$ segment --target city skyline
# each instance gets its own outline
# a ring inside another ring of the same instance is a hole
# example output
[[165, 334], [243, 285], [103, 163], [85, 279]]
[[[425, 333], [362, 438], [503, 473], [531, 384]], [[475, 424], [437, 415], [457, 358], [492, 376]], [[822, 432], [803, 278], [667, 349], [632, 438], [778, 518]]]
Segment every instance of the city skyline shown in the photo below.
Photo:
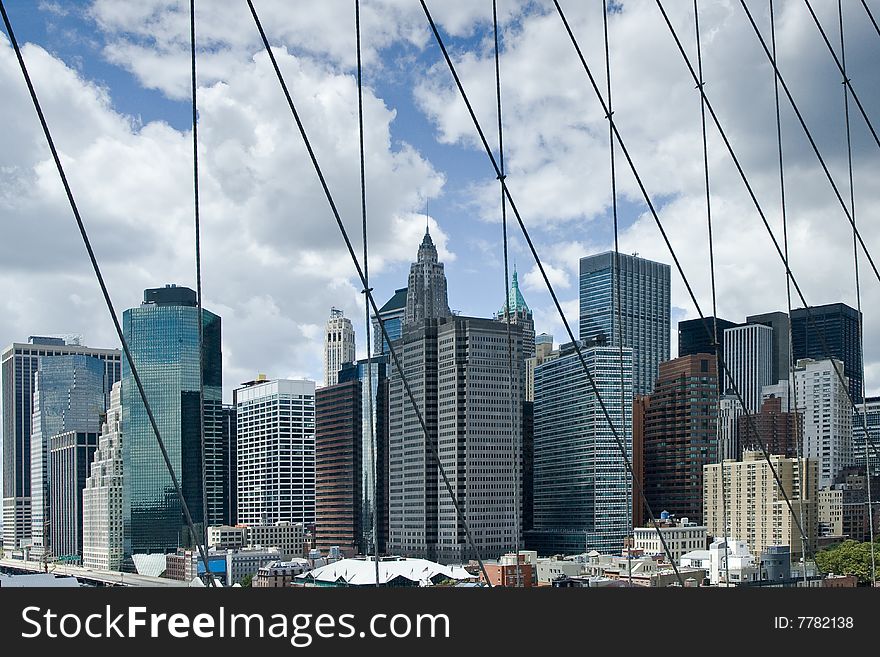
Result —
[[[170, 65], [188, 44], [187, 22], [180, 7], [162, 5], [141, 11], [116, 3], [12, 3], [9, 10], [24, 48], [62, 153], [90, 164], [71, 176], [119, 307], [125, 307], [147, 286], [193, 283], [187, 179], [188, 97], [186, 72]], [[264, 371], [274, 377], [321, 379], [321, 333], [330, 305], [354, 319], [359, 358], [365, 355], [362, 297], [309, 169], [300, 168], [278, 207], [298, 207], [307, 228], [293, 241], [277, 237], [291, 216], [266, 203], [279, 189], [271, 171], [301, 154], [249, 20], [240, 7], [210, 24], [196, 7], [202, 37], [218, 45], [204, 56], [199, 79], [204, 214], [205, 304], [227, 318], [225, 390]], [[502, 283], [496, 181], [457, 105], [417, 5], [378, 22], [380, 7], [364, 7], [367, 150], [375, 156], [367, 168], [372, 286], [380, 304], [406, 283], [406, 269], [428, 221], [442, 261], [450, 264], [449, 293], [462, 315], [488, 316], [497, 309]], [[505, 85], [506, 142], [511, 185], [577, 336], [577, 258], [607, 250], [611, 244], [606, 144], [597, 128], [604, 122], [553, 16], [544, 8], [513, 2], [500, 6], [502, 80], [535, 79], [534, 68], [554, 64], [530, 98]], [[710, 314], [698, 128], [668, 113], [699, 109], [698, 98], [651, 2], [632, 0], [609, 20], [617, 119], [679, 251], [705, 314]], [[22, 291], [15, 305], [5, 300], [0, 315], [0, 342], [7, 344], [32, 333], [82, 333], [89, 344], [113, 346], [112, 329], [84, 262], [53, 171], [38, 168], [47, 158], [10, 46], [0, 47], [0, 74], [11, 95], [1, 112], [10, 132], [11, 183], [26, 191], [19, 206], [3, 199], [0, 213], [26, 218], [14, 224], [24, 240], [38, 227], [63, 276], [49, 280], [12, 251], [0, 249], [0, 277]], [[348, 4], [326, 2], [315, 15], [285, 17], [281, 4], [264, 2], [271, 41], [288, 49], [282, 65], [300, 73], [291, 81], [325, 168], [338, 168], [329, 181], [350, 229], [359, 215], [356, 169], [321, 124], [307, 92], [331, 99], [327, 123], [355, 135], [353, 64], [344, 29], [331, 35], [310, 28], [329, 17], [353, 23]], [[748, 172], [772, 221], [778, 224], [773, 164], [772, 77], [742, 16], [705, 2], [700, 20], [706, 33], [717, 34], [705, 51], [714, 103], [729, 130], [742, 138]], [[804, 170], [803, 180], [791, 180], [792, 263], [811, 306], [842, 301], [854, 307], [848, 228], [787, 110], [783, 118], [787, 162]], [[717, 144], [710, 143], [717, 238], [719, 316], [734, 318], [785, 308], [784, 273]], [[841, 87], [832, 60], [820, 47], [796, 51], [811, 29], [797, 3], [781, 2], [777, 19], [781, 66], [798, 102], [834, 113], [830, 90]], [[432, 10], [454, 49], [476, 53], [460, 65], [463, 79], [485, 124], [491, 116], [487, 8], [446, 2]], [[627, 174], [619, 176], [621, 252], [671, 262]], [[511, 229], [511, 255], [533, 312], [536, 331], [562, 336], [561, 326], [520, 234]], [[869, 80], [874, 46], [862, 17], [847, 11], [848, 63], [854, 80]], [[841, 124], [806, 116], [837, 178], [842, 178]], [[865, 212], [877, 199], [865, 173], [877, 155], [856, 147], [856, 204]], [[880, 320], [866, 313], [866, 378], [868, 396], [880, 391], [875, 342]], [[267, 129], [289, 136], [268, 153], [253, 150], [257, 132], [230, 133], [231, 120], [245, 127], [252, 116]], [[567, 10], [576, 34], [599, 36], [602, 12], [574, 5]], [[673, 271], [671, 332], [679, 320], [698, 316]], [[264, 182], [246, 178], [220, 156], [223, 143], [267, 176]], [[150, 180], [148, 200], [113, 173], [117, 168]], [[687, 166], [669, 166], [663, 156], [673, 139], [682, 146]], [[668, 90], [669, 108], [645, 102], [660, 86]], [[674, 23], [687, 24], [690, 8], [670, 7]], [[633, 30], [646, 34], [644, 50], [627, 47]], [[537, 106], [557, 108], [546, 119], [529, 121]], [[878, 301], [875, 285], [865, 285], [865, 307]], [[869, 108], [877, 92], [862, 83], [861, 97]], [[153, 32], [160, 22], [173, 31], [160, 41]], [[824, 5], [817, 14], [826, 25], [836, 18]], [[561, 118], [586, 112], [584, 127]], [[875, 229], [869, 221], [862, 228], [870, 246]], [[853, 122], [857, 147], [865, 128]], [[596, 185], [581, 185], [585, 168]], [[599, 52], [587, 50], [589, 62], [599, 62]], [[165, 174], [147, 173], [158, 162]], [[253, 226], [241, 232], [242, 216]], [[742, 239], [757, 248], [740, 249]]]

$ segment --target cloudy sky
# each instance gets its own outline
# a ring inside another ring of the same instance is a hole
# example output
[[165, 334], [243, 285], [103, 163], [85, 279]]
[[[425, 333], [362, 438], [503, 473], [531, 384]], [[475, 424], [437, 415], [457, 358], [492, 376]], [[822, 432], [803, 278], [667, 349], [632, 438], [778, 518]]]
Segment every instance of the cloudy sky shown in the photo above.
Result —
[[[355, 321], [359, 355], [364, 354], [363, 299], [351, 264], [244, 0], [197, 1], [202, 239], [205, 306], [223, 316], [224, 395], [255, 374], [321, 379], [321, 335], [332, 304]], [[189, 14], [186, 0], [5, 0], [8, 11], [118, 311], [139, 304], [144, 287], [195, 284], [189, 90]], [[372, 283], [380, 305], [403, 284], [428, 219], [449, 279], [449, 305], [466, 315], [488, 316], [502, 304], [504, 291], [497, 181], [416, 0], [364, 0], [362, 9], [366, 161]], [[611, 248], [608, 124], [551, 1], [500, 0], [502, 95], [508, 184], [577, 332], [577, 258]], [[85, 345], [112, 346], [117, 342], [6, 34], [0, 37], [0, 287], [0, 343], [22, 341], [32, 334], [82, 334]], [[705, 313], [711, 314], [699, 95], [654, 0], [623, 0], [609, 17], [614, 117]], [[360, 210], [353, 0], [254, 0], [345, 223], [360, 244]], [[738, 0], [699, 0], [706, 92], [780, 241], [781, 227], [771, 68]], [[809, 303], [856, 302], [851, 228], [786, 99], [782, 111], [792, 269]], [[784, 269], [717, 132], [710, 124], [709, 142], [719, 315], [730, 320], [786, 307]], [[841, 76], [802, 0], [776, 1], [779, 67], [844, 197], [849, 198]], [[490, 142], [497, 143], [490, 0], [435, 0], [429, 3]], [[869, 117], [880, 125], [880, 39], [859, 2], [844, 2], [848, 75]], [[858, 110], [851, 106], [856, 217], [869, 249], [880, 251], [880, 152]], [[673, 262], [626, 163], [617, 156], [622, 250], [669, 263]], [[511, 225], [511, 250], [538, 329], [563, 338], [562, 326], [516, 225]], [[601, 88], [605, 89], [601, 0], [561, 2]], [[868, 392], [880, 392], [880, 282], [862, 266]], [[664, 2], [690, 56], [695, 55], [693, 3]], [[673, 321], [698, 316], [679, 275], [673, 274]], [[833, 44], [839, 49], [837, 1], [812, 0]], [[769, 39], [768, 2], [748, 0], [756, 21]], [[880, 18], [880, 1], [867, 3]]]

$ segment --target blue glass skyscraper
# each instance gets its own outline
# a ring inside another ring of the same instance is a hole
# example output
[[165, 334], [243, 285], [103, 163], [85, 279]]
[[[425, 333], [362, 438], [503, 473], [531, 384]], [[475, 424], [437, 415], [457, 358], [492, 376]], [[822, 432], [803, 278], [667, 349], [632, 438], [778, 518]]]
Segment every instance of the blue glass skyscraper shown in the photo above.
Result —
[[[207, 453], [215, 453], [211, 446], [222, 439], [222, 423], [209, 420], [222, 416], [221, 317], [203, 309], [204, 336], [201, 373], [199, 367], [198, 317], [195, 291], [185, 287], [167, 286], [145, 290], [142, 306], [126, 310], [123, 315], [123, 330], [196, 529], [200, 533], [203, 520], [200, 412], [200, 377], [204, 385], [206, 426], [205, 439]], [[123, 506], [124, 554], [167, 552], [192, 542], [179, 501], [128, 364], [124, 360], [122, 391], [123, 419], [123, 463], [124, 481]]]
[[402, 326], [406, 311], [407, 293], [408, 288], [395, 289], [395, 294], [380, 308], [378, 317], [372, 316], [373, 336], [373, 355], [387, 355], [391, 353], [388, 343], [384, 338], [379, 322], [383, 323], [390, 339], [393, 341], [401, 338]]
[[[652, 261], [632, 255], [619, 254], [620, 299], [618, 299], [617, 276], [614, 251], [580, 258], [579, 326], [580, 340], [587, 344], [628, 347], [632, 349], [633, 367], [633, 390], [635, 395], [645, 395], [652, 391], [658, 375], [659, 363], [670, 360], [670, 320], [671, 306], [669, 265]], [[618, 325], [618, 306], [621, 320]]]

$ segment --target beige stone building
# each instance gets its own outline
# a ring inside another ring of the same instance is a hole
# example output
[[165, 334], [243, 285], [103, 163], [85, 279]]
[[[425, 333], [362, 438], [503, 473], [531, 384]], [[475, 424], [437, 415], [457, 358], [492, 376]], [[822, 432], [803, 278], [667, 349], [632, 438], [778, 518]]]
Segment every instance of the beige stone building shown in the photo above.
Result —
[[[704, 469], [704, 514], [708, 533], [715, 537], [725, 536], [723, 520], [726, 501], [727, 537], [746, 541], [751, 553], [759, 555], [768, 547], [774, 545], [790, 545], [793, 560], [799, 558], [803, 551], [801, 536], [780, 488], [775, 480], [770, 466], [761, 451], [746, 451], [742, 461], [725, 460], [722, 464], [707, 465]], [[771, 454], [770, 459], [778, 474], [785, 492], [792, 504], [792, 508], [808, 539], [808, 555], [815, 551], [817, 532], [817, 499], [818, 477], [817, 460], [802, 459], [798, 468], [798, 459]], [[805, 472], [803, 484], [798, 470]]]

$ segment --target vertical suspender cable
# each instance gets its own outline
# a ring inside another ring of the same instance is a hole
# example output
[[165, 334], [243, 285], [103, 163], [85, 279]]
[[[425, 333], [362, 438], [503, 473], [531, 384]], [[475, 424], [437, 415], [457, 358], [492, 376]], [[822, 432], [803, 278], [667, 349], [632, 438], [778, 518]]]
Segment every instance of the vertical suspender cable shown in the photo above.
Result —
[[[849, 112], [849, 97], [850, 91], [846, 69], [846, 53], [844, 31], [844, 23], [842, 9], [842, 0], [838, 0], [838, 14], [840, 45], [840, 66], [843, 77], [844, 107], [848, 172], [848, 179], [850, 190], [850, 211], [854, 224], [856, 220], [854, 193], [853, 166], [850, 117]], [[863, 427], [867, 433], [864, 372], [864, 339], [860, 284], [858, 244], [854, 231], [853, 238], [854, 272], [857, 309], [859, 321], [858, 326], [858, 339], [860, 352], [862, 372], [861, 389], [862, 405], [861, 414]], [[876, 585], [876, 562], [874, 540], [870, 455], [866, 438], [865, 443], [866, 471], [866, 487], [868, 510], [869, 533], [871, 548], [871, 579], [872, 585]]]
[[[376, 586], [380, 586], [378, 523], [378, 480], [377, 433], [375, 429], [374, 402], [372, 387], [372, 354], [370, 328], [370, 310], [367, 292], [373, 291], [369, 286], [367, 213], [366, 196], [362, 83], [361, 35], [360, 26], [360, 0], [355, 0], [355, 12], [357, 67], [358, 111], [362, 226], [363, 246], [363, 259], [365, 316], [365, 324], [367, 359], [367, 399], [370, 448], [372, 457], [369, 465], [362, 462], [361, 482], [363, 486], [363, 470], [370, 466], [372, 473], [372, 496], [373, 500], [372, 519], [373, 548], [375, 559], [375, 570]], [[361, 526], [361, 537], [366, 533], [366, 528]], [[362, 496], [368, 491], [361, 490]]]
[[[803, 525], [803, 493], [808, 480], [809, 468], [805, 474], [803, 471], [806, 460], [803, 450], [801, 428], [804, 416], [797, 410], [797, 384], [795, 376], [793, 354], [793, 335], [791, 325], [792, 304], [791, 297], [791, 272], [786, 268], [786, 291], [788, 322], [788, 364], [789, 368], [787, 412], [791, 412], [793, 403], [795, 407], [795, 444], [799, 485], [799, 517]], [[780, 203], [783, 234], [783, 247], [785, 262], [789, 262], [789, 248], [787, 210], [785, 190], [784, 159], [783, 152], [779, 95], [779, 79], [774, 75], [774, 93], [777, 154], [780, 188]], [[775, 21], [774, 0], [769, 0], [769, 6], [771, 41], [771, 50], [774, 61], [777, 61], [777, 51]], [[803, 580], [806, 586], [806, 555], [804, 546], [804, 558]], [[812, 491], [814, 499], [817, 491]]]
[[497, 176], [500, 186], [504, 275], [504, 312], [506, 328], [508, 367], [508, 382], [509, 416], [511, 423], [511, 438], [513, 443], [514, 461], [514, 502], [513, 506], [514, 516], [514, 546], [516, 569], [516, 587], [522, 586], [522, 568], [520, 564], [520, 536], [521, 530], [520, 513], [521, 457], [520, 453], [521, 431], [520, 427], [520, 440], [515, 439], [519, 430], [512, 424], [516, 414], [514, 408], [513, 361], [513, 346], [511, 332], [511, 318], [508, 288], [508, 241], [506, 207], [506, 200], [504, 194], [504, 185], [506, 178], [504, 160], [500, 75], [500, 60], [498, 26], [496, 0], [492, 1], [493, 20], [495, 78], [499, 149], [500, 174]]
[[[208, 549], [208, 534], [207, 467], [207, 455], [205, 438], [204, 351], [204, 327], [202, 303], [199, 188], [198, 159], [197, 106], [196, 57], [195, 0], [190, 0], [191, 72], [193, 168], [195, 249], [198, 339], [199, 393], [199, 418], [201, 465], [202, 525], [202, 535], [192, 539], [203, 543], [206, 554]], [[206, 566], [205, 577], [215, 586], [216, 582], [209, 568]]]
[[[725, 584], [729, 584], [728, 511], [727, 507], [723, 451], [720, 444], [720, 430], [719, 419], [721, 389], [723, 380], [720, 353], [721, 347], [718, 342], [717, 303], [711, 197], [708, 151], [705, 98], [701, 92], [700, 99], [702, 147], [708, 235], [708, 245], [710, 265], [710, 278], [712, 302], [712, 338], [716, 359], [716, 374], [717, 384], [715, 404], [716, 422], [716, 446], [720, 472], [723, 538], [724, 542], [723, 567], [725, 579]], [[701, 91], [705, 85], [703, 74], [701, 38], [699, 15], [698, 0], [693, 0], [697, 59], [698, 82], [696, 88]]]
[[[120, 324], [101, 271], [57, 150], [21, 52], [5, 7], [4, 1], [0, 0], [0, 12], [18, 61], [32, 101], [59, 175], [75, 220], [116, 332], [144, 407], [178, 499], [181, 505], [190, 534], [195, 537], [196, 533], [190, 512], [163, 440], [137, 368]], [[207, 554], [201, 541], [195, 541], [207, 573], [209, 569]]]
[[[623, 356], [624, 345], [626, 338], [622, 310], [623, 298], [621, 292], [621, 283], [618, 216], [615, 154], [609, 36], [608, 27], [608, 9], [606, 0], [602, 0], [603, 22], [603, 33], [608, 111], [606, 117], [609, 123], [609, 141], [611, 196], [614, 240], [614, 268], [616, 304], [616, 330], [612, 329], [612, 337], [618, 344], [618, 353], [620, 368], [620, 410], [621, 432], [624, 437], [627, 436], [625, 386]], [[629, 503], [627, 507], [627, 534], [626, 541], [628, 572], [628, 583], [632, 585], [632, 542], [634, 523], [632, 497], [632, 474], [627, 472], [628, 495]]]

